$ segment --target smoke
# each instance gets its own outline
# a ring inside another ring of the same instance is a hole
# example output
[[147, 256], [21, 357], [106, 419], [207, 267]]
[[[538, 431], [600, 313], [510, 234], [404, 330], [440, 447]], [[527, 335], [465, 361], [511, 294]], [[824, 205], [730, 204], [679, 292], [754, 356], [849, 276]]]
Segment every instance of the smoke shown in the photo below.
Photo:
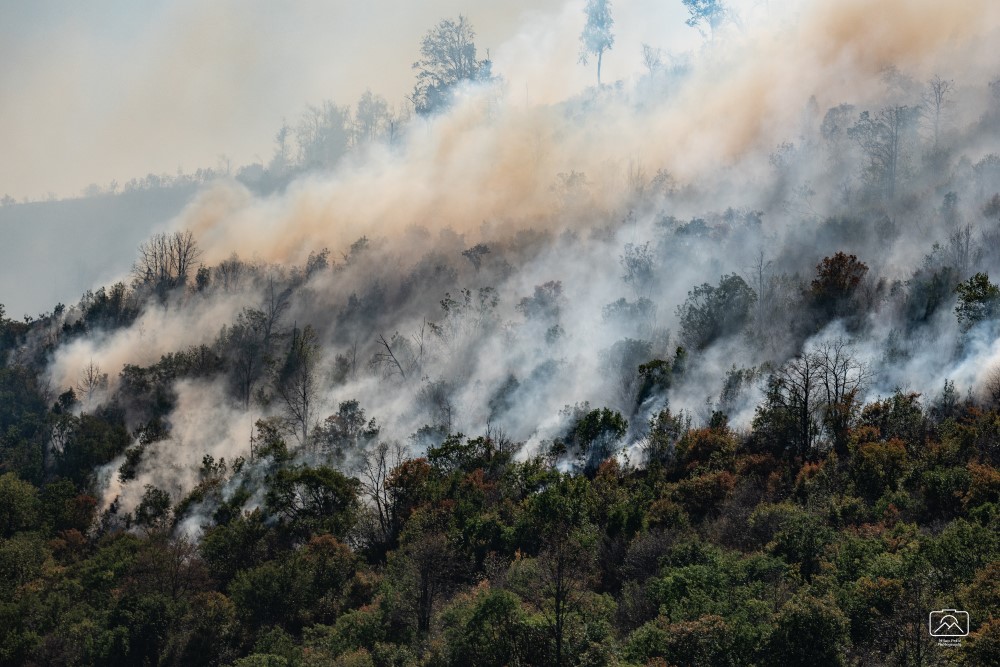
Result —
[[[277, 261], [299, 260], [312, 249], [326, 245], [340, 249], [365, 233], [391, 237], [414, 224], [472, 232], [485, 220], [558, 227], [568, 224], [559, 214], [558, 174], [576, 171], [587, 175], [586, 206], [604, 211], [619, 209], [631, 194], [627, 186], [629, 165], [644, 168], [649, 175], [662, 168], [696, 188], [717, 175], [719, 165], [759, 171], [761, 158], [779, 142], [793, 139], [811, 97], [820, 110], [846, 101], [863, 106], [884, 91], [883, 69], [891, 65], [919, 79], [961, 71], [964, 76], [988, 66], [989, 38], [996, 29], [999, 11], [989, 1], [972, 2], [953, 7], [931, 2], [899, 0], [873, 10], [868, 2], [811, 2], [796, 18], [779, 19], [723, 48], [703, 53], [692, 74], [665, 98], [641, 99], [642, 91], [594, 97], [592, 91], [558, 104], [523, 108], [512, 91], [504, 102], [496, 102], [493, 90], [465, 90], [451, 114], [413, 123], [401, 152], [386, 150], [367, 155], [364, 164], [348, 164], [333, 175], [299, 183], [281, 198], [258, 200], [240, 193], [211, 192], [193, 205], [177, 224], [194, 229], [207, 245], [208, 261], [221, 260], [232, 252]], [[564, 70], [545, 61], [538, 69], [547, 80], [562, 80]], [[567, 20], [563, 15], [536, 20]]]
[[285, 117], [293, 122], [304, 105], [328, 98], [350, 105], [369, 87], [399, 105], [412, 88], [411, 64], [424, 32], [441, 18], [469, 12], [477, 27], [481, 48], [497, 47], [516, 32], [529, 11], [552, 11], [560, 2], [515, 0], [500, 5], [441, 0], [407, 4], [382, 0], [362, 4], [313, 0], [278, 6], [264, 0], [203, 3], [190, 0], [149, 2], [137, 7], [100, 0], [80, 9], [44, 0], [30, 5], [7, 3], [0, 7], [0, 82], [4, 83], [5, 103], [0, 109], [0, 136], [10, 157], [0, 168], [0, 183], [14, 197], [78, 193], [90, 183], [104, 184], [150, 173], [166, 173], [215, 166], [223, 153], [239, 164], [258, 162], [270, 153], [272, 136]]
[[[413, 121], [398, 142], [357, 153], [332, 172], [303, 177], [278, 195], [259, 197], [234, 182], [208, 188], [172, 224], [195, 232], [213, 276], [206, 290], [147, 307], [131, 328], [67, 342], [54, 351], [49, 375], [58, 386], [70, 385], [91, 359], [114, 376], [125, 363], [148, 365], [169, 352], [195, 345], [227, 345], [218, 332], [245, 308], [260, 308], [275, 281], [291, 295], [278, 324], [284, 335], [310, 327], [317, 340], [316, 392], [310, 411], [318, 423], [352, 399], [381, 424], [381, 438], [407, 443], [415, 454], [446, 432], [476, 435], [497, 427], [522, 445], [521, 457], [544, 453], [580, 410], [607, 406], [627, 416], [632, 459], [650, 418], [666, 405], [702, 423], [721, 408], [737, 428], [749, 428], [767, 373], [794, 355], [835, 340], [849, 340], [851, 354], [874, 372], [865, 400], [902, 388], [933, 398], [948, 378], [977, 391], [1000, 355], [986, 324], [964, 333], [955, 322], [952, 292], [919, 301], [931, 274], [958, 265], [954, 236], [964, 221], [980, 221], [983, 201], [996, 186], [976, 163], [999, 144], [987, 83], [993, 76], [989, 55], [1000, 11], [984, 0], [953, 6], [920, 0], [879, 2], [816, 1], [749, 19], [691, 57], [687, 72], [655, 72], [601, 88], [523, 97], [515, 84], [462, 88], [448, 113]], [[180, 498], [194, 487], [203, 455], [230, 460], [249, 454], [249, 424], [284, 412], [275, 394], [244, 410], [223, 378], [175, 381], [176, 402], [167, 418], [172, 434], [144, 452], [136, 481], [108, 481], [103, 500], [134, 508], [147, 482]], [[846, 132], [866, 109], [919, 104], [925, 81], [935, 74], [960, 81], [946, 139], [952, 150], [942, 176], [924, 126], [913, 130], [895, 176], [907, 197], [882, 198], [860, 147]], [[690, 346], [678, 310], [694, 287], [737, 273], [757, 294], [739, 335], [711, 334]], [[860, 315], [820, 315], [808, 292], [819, 261], [841, 250], [857, 254], [869, 272], [851, 298]], [[534, 14], [496, 61], [520, 62], [563, 43], [579, 5]], [[222, 286], [219, 265], [236, 252], [250, 278], [235, 286]], [[565, 66], [545, 56], [532, 74], [539, 81], [565, 81]], [[966, 259], [959, 279], [1000, 264], [1000, 253]], [[635, 368], [656, 359], [670, 374], [654, 382]], [[290, 435], [288, 441], [304, 459], [321, 455]], [[274, 343], [274, 363], [281, 365], [288, 337]], [[957, 204], [950, 210], [941, 201], [950, 189]]]

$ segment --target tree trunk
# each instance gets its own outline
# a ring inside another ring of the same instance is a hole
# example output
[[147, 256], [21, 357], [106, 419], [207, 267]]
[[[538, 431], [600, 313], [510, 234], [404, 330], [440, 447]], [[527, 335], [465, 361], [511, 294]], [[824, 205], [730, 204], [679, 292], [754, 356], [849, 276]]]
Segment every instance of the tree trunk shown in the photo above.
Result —
[[601, 69], [602, 63], [603, 51], [598, 52], [597, 73], [597, 85], [599, 89], [601, 85]]

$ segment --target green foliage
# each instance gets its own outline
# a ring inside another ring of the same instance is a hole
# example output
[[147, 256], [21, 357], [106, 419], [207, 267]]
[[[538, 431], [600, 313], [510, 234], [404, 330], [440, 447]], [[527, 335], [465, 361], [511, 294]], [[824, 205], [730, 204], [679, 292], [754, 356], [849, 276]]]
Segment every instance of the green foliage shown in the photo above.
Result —
[[628, 424], [624, 417], [619, 413], [606, 408], [602, 408], [588, 411], [576, 420], [571, 432], [570, 441], [581, 453], [584, 459], [584, 470], [589, 474], [595, 473], [600, 464], [614, 453], [614, 448], [627, 431]]
[[132, 441], [125, 427], [122, 416], [111, 410], [105, 410], [94, 414], [84, 414], [70, 421], [66, 439], [61, 451], [56, 452], [55, 457], [56, 470], [79, 486], [85, 486], [89, 481], [93, 471], [97, 466], [107, 463], [124, 452]]
[[35, 527], [39, 516], [40, 505], [37, 488], [27, 482], [21, 480], [13, 473], [0, 474], [0, 538], [9, 538], [17, 532]]
[[149, 530], [161, 530], [167, 527], [170, 520], [171, 504], [172, 506], [170, 495], [165, 491], [146, 484], [144, 493], [140, 503], [135, 512], [135, 523]]
[[988, 274], [980, 272], [976, 274], [964, 282], [958, 284], [955, 290], [958, 295], [958, 305], [954, 308], [960, 326], [963, 330], [967, 331], [979, 322], [995, 317], [1000, 307], [1000, 287], [990, 282]]
[[[425, 407], [438, 412], [423, 459], [393, 448], [357, 401], [345, 400], [309, 434], [302, 448], [290, 446], [287, 415], [257, 421], [250, 460], [202, 457], [195, 488], [175, 506], [170, 489], [148, 486], [132, 514], [106, 513], [95, 523], [98, 500], [89, 487], [93, 470], [123, 456], [119, 481], [133, 484], [152, 448], [166, 446], [174, 382], [181, 377], [227, 378], [235, 356], [201, 347], [164, 357], [154, 366], [125, 368], [120, 389], [92, 413], [70, 392], [44, 400], [34, 367], [0, 367], [0, 625], [0, 664], [381, 666], [444, 665], [784, 665], [903, 664], [921, 650], [927, 665], [946, 658], [923, 634], [926, 611], [948, 603], [976, 610], [971, 635], [947, 659], [989, 665], [997, 646], [1000, 485], [997, 447], [1000, 419], [995, 409], [964, 399], [950, 381], [943, 396], [924, 405], [916, 394], [899, 391], [854, 410], [843, 427], [844, 451], [829, 449], [817, 415], [810, 417], [814, 446], [804, 451], [792, 394], [776, 374], [750, 434], [731, 427], [720, 410], [701, 424], [664, 406], [667, 397], [693, 362], [680, 347], [672, 359], [653, 358], [663, 339], [650, 334], [650, 341], [624, 338], [603, 359], [610, 382], [617, 382], [628, 415], [580, 403], [563, 411], [565, 430], [550, 453], [516, 460], [517, 446], [496, 429], [471, 437], [448, 431], [455, 394], [446, 382], [422, 382]], [[444, 303], [444, 344], [495, 320], [496, 293], [466, 291]], [[535, 377], [510, 377], [494, 392], [488, 409], [500, 421], [543, 384]], [[558, 320], [561, 291], [543, 287], [525, 301], [526, 327]], [[832, 295], [831, 312], [857, 298], [857, 288], [833, 266], [818, 291]], [[646, 437], [648, 465], [635, 469], [612, 456], [625, 436]], [[727, 381], [728, 403], [764, 371], [744, 368]], [[172, 532], [196, 522], [204, 528], [195, 542]], [[334, 468], [365, 451], [360, 467]], [[638, 288], [648, 278], [641, 263], [633, 267]], [[630, 427], [627, 416], [649, 422]], [[124, 424], [141, 424], [131, 436]]]
[[667, 664], [684, 664], [701, 667], [734, 667], [740, 664], [733, 644], [734, 637], [725, 620], [718, 616], [708, 615], [689, 621], [669, 622], [663, 615], [638, 629], [630, 638], [625, 654], [628, 659], [640, 664], [655, 664], [654, 659], [661, 659]]
[[367, 419], [364, 411], [356, 400], [340, 402], [337, 413], [329, 416], [312, 431], [312, 438], [331, 460], [340, 461], [349, 453], [357, 451], [359, 447], [365, 450], [379, 435], [379, 426], [374, 418]]
[[22, 533], [6, 539], [0, 540], [0, 592], [5, 596], [11, 596], [19, 587], [28, 583], [38, 576], [49, 554], [41, 535], [29, 533]]
[[461, 596], [441, 613], [447, 644], [448, 664], [457, 666], [484, 667], [503, 667], [507, 665], [527, 663], [532, 652], [530, 643], [533, 638], [533, 630], [527, 611], [518, 597], [509, 591], [499, 590], [483, 587], [466, 596]]
[[856, 449], [852, 462], [852, 475], [860, 495], [872, 501], [878, 498], [884, 493], [895, 490], [900, 486], [901, 476], [907, 467], [908, 457], [904, 443], [897, 438], [882, 442], [860, 444]]
[[681, 324], [681, 339], [687, 347], [697, 350], [705, 349], [718, 340], [737, 334], [741, 332], [757, 300], [757, 295], [740, 276], [734, 274], [721, 277], [718, 287], [706, 283], [698, 286], [689, 292], [686, 302], [678, 307], [677, 313]]
[[768, 641], [763, 664], [778, 667], [838, 667], [846, 664], [845, 655], [849, 646], [847, 618], [832, 599], [814, 597], [807, 594], [788, 602], [775, 617], [773, 630]]
[[31, 370], [22, 366], [0, 366], [0, 473], [14, 472], [22, 479], [38, 484], [41, 480], [43, 471], [48, 406], [42, 396], [39, 380]]
[[88, 330], [98, 329], [113, 330], [127, 326], [133, 322], [137, 316], [139, 311], [136, 295], [122, 282], [117, 282], [109, 288], [101, 287], [95, 292], [88, 291], [84, 294], [79, 307], [83, 311], [82, 320]]
[[734, 461], [737, 448], [737, 442], [734, 434], [727, 427], [689, 430], [679, 440], [676, 449], [678, 464], [689, 470], [702, 469], [730, 469]]
[[293, 535], [304, 537], [310, 534], [328, 532], [339, 537], [346, 535], [356, 521], [358, 508], [358, 482], [329, 467], [323, 466], [315, 467], [302, 466], [290, 468], [279, 468], [270, 481], [266, 501], [269, 512], [280, 520]]

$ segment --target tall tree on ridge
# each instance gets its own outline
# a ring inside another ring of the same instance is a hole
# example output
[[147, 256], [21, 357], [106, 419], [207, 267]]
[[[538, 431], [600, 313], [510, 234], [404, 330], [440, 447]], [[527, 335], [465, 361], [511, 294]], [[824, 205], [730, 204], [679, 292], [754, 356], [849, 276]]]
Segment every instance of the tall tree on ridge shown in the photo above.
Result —
[[611, 3], [607, 0], [589, 0], [585, 10], [587, 17], [587, 22], [580, 36], [580, 40], [582, 44], [579, 60], [582, 65], [587, 65], [591, 55], [597, 56], [597, 82], [599, 88], [601, 84], [601, 71], [604, 52], [611, 50], [614, 44], [614, 36], [611, 31], [614, 21], [610, 12]]

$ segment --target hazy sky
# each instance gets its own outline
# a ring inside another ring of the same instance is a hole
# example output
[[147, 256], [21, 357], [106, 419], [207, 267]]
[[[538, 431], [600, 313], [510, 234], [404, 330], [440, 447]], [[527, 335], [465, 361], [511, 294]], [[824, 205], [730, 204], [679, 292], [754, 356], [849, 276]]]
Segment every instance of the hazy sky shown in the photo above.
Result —
[[[329, 99], [351, 105], [367, 87], [398, 105], [413, 86], [412, 65], [423, 34], [441, 18], [465, 14], [473, 21], [480, 50], [489, 49], [497, 71], [508, 80], [510, 97], [538, 104], [562, 98], [592, 84], [594, 70], [577, 64], [578, 36], [584, 22], [583, 0], [508, 0], [502, 3], [482, 0], [370, 0], [362, 2], [304, 0], [280, 3], [263, 0], [91, 0], [86, 3], [50, 0], [0, 0], [0, 141], [5, 155], [0, 164], [0, 194], [36, 198], [51, 192], [70, 197], [91, 183], [105, 184], [143, 175], [216, 166], [225, 154], [237, 165], [270, 159], [273, 136], [285, 117], [293, 124], [305, 105]], [[643, 42], [680, 52], [700, 43], [698, 32], [684, 25], [685, 13], [680, 0], [617, 0], [613, 5], [617, 43], [604, 62], [604, 81], [632, 77], [641, 70], [640, 49]]]

